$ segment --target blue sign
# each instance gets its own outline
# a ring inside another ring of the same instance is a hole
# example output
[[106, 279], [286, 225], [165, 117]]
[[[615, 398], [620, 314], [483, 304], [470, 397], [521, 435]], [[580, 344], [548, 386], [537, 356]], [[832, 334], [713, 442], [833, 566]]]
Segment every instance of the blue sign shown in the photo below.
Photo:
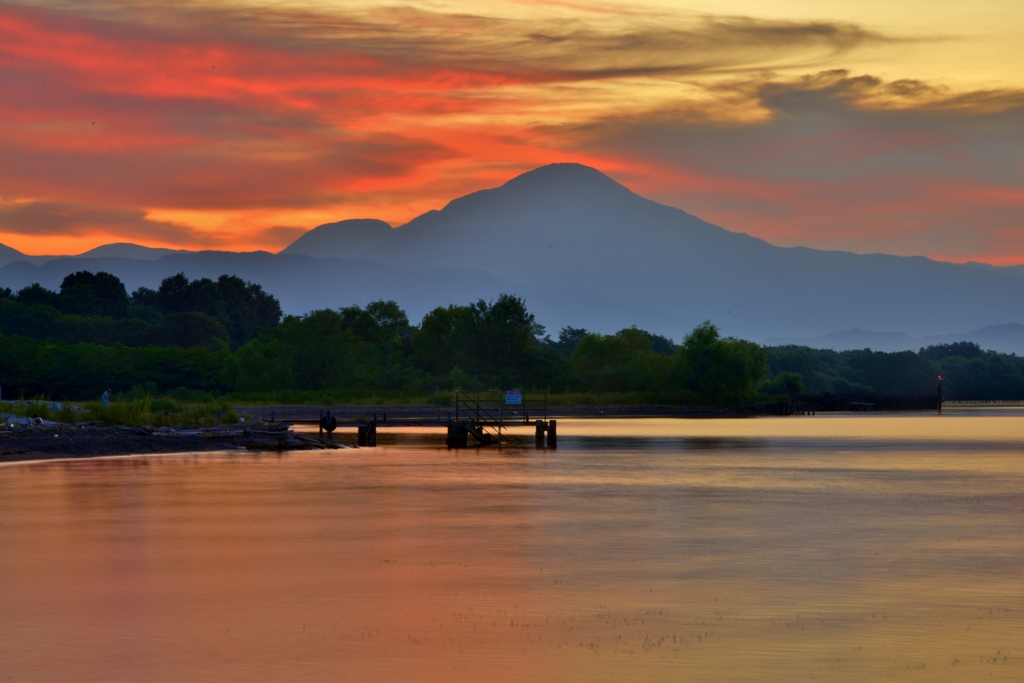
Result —
[[510, 390], [505, 392], [505, 405], [522, 405], [522, 395], [521, 391], [515, 390]]

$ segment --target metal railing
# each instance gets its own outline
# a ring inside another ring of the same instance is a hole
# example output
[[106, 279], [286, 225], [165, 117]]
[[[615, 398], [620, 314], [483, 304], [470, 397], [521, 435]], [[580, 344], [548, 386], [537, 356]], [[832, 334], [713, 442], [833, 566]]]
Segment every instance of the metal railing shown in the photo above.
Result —
[[532, 392], [521, 391], [516, 393], [522, 403], [506, 405], [508, 394], [503, 390], [482, 390], [472, 391], [456, 390], [455, 422], [465, 421], [470, 422], [483, 434], [487, 434], [499, 444], [503, 442], [512, 442], [512, 438], [502, 432], [507, 426], [528, 424], [530, 419], [530, 406], [540, 410], [543, 419], [547, 421], [547, 392], [536, 391]]

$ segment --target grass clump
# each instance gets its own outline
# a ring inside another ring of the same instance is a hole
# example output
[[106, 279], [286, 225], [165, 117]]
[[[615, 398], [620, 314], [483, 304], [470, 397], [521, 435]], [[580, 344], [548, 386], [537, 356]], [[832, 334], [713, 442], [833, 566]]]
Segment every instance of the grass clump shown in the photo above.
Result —
[[89, 402], [85, 406], [89, 420], [93, 420], [115, 426], [145, 426], [165, 427], [214, 426], [220, 424], [233, 424], [239, 421], [239, 414], [224, 401], [193, 404], [178, 401], [168, 398], [160, 398], [154, 399], [146, 395], [141, 397], [125, 398], [119, 397], [104, 407], [101, 402]]
[[51, 402], [45, 396], [0, 403], [0, 412], [19, 417], [40, 418], [50, 421], [69, 424], [93, 422], [111, 426], [143, 426], [164, 427], [214, 426], [220, 424], [235, 424], [240, 420], [239, 415], [225, 400], [194, 403], [176, 400], [168, 397], [154, 398], [147, 394], [131, 394], [115, 396], [105, 407], [101, 401], [91, 401], [78, 404]]

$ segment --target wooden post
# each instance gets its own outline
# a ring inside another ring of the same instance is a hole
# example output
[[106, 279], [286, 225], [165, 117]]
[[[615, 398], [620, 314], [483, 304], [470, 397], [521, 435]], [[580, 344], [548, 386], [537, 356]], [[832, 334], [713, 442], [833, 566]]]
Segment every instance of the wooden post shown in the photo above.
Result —
[[367, 427], [360, 425], [357, 429], [357, 442], [358, 446], [363, 447], [367, 446]]
[[535, 420], [535, 439], [537, 448], [544, 448], [544, 442], [545, 426], [542, 420]]
[[369, 425], [367, 429], [367, 447], [377, 447], [377, 436], [376, 421], [375, 421]]
[[547, 444], [549, 448], [557, 448], [557, 420], [551, 419], [553, 420], [548, 421], [547, 432]]

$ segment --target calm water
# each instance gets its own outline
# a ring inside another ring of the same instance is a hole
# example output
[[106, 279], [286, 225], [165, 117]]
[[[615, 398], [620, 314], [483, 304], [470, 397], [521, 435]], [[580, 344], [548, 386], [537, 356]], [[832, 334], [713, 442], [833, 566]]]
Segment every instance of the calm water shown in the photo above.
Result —
[[449, 452], [435, 435], [381, 433], [381, 448], [278, 455], [238, 453], [139, 457], [0, 466], [0, 681], [724, 681], [1023, 680], [1024, 660], [1024, 413], [980, 412], [896, 417], [804, 417], [731, 420], [561, 421], [559, 450], [514, 449]]

